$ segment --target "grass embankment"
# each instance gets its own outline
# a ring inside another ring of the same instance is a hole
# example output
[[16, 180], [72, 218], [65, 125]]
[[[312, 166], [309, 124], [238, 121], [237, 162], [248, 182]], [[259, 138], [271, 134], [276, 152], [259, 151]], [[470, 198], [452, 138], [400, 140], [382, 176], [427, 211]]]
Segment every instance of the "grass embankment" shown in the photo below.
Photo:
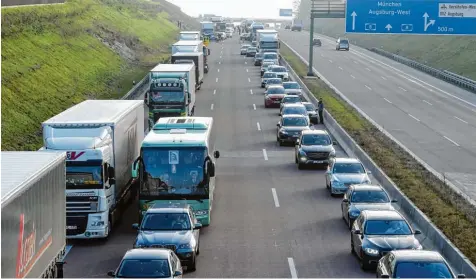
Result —
[[132, 81], [140, 81], [151, 67], [169, 56], [169, 44], [174, 42], [179, 31], [176, 20], [184, 21], [186, 27], [195, 28], [197, 23], [174, 6], [164, 0], [152, 2], [144, 0], [70, 0], [66, 4], [2, 9], [2, 85], [2, 150], [37, 150], [41, 145], [41, 122], [75, 104], [87, 99], [96, 99], [119, 98], [132, 87]]
[[[440, 194], [434, 187], [446, 187], [440, 181], [433, 177], [420, 165], [405, 152], [372, 125], [321, 81], [313, 79], [302, 79], [316, 97], [322, 97], [328, 111], [365, 151], [399, 187], [432, 221], [472, 262], [476, 264], [476, 227], [475, 223], [467, 219], [465, 215], [451, 204], [447, 197]], [[280, 52], [300, 77], [307, 76], [307, 66], [282, 43]]]

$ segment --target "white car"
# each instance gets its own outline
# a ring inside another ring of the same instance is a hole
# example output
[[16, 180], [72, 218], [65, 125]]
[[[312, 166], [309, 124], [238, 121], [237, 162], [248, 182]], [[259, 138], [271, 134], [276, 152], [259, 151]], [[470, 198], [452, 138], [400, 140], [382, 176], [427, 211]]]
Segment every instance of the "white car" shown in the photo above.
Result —
[[268, 89], [269, 85], [282, 85], [282, 79], [277, 77], [275, 78], [268, 78], [265, 85], [265, 89]]
[[297, 95], [302, 96], [302, 89], [300, 85], [296, 82], [292, 81], [286, 81], [288, 82], [283, 82], [283, 86], [285, 89], [286, 94], [293, 95]]
[[336, 195], [343, 194], [347, 191], [350, 185], [357, 184], [371, 184], [371, 181], [369, 175], [372, 172], [367, 171], [363, 165], [358, 159], [354, 158], [332, 158], [329, 165], [328, 169], [326, 173], [326, 186], [332, 196]]
[[269, 79], [273, 78], [277, 78], [277, 77], [276, 73], [269, 72], [265, 72], [262, 77], [261, 80], [261, 88], [265, 88], [266, 84], [268, 80]]
[[289, 79], [289, 74], [287, 70], [284, 66], [275, 65], [271, 67], [269, 67], [268, 71], [275, 72], [279, 78], [280, 78], [284, 81], [288, 81]]

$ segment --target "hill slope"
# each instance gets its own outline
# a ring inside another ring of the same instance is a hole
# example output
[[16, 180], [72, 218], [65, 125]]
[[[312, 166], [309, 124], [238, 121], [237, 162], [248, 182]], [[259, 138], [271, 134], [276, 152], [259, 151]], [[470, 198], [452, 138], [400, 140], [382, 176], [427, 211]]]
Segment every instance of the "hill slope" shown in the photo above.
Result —
[[75, 104], [87, 99], [118, 98], [131, 88], [133, 80], [139, 81], [151, 67], [169, 56], [169, 44], [174, 42], [178, 33], [177, 20], [181, 20], [186, 28], [194, 29], [198, 28], [198, 22], [181, 12], [179, 8], [165, 1], [127, 0], [71, 0], [63, 5], [27, 7], [2, 9], [2, 139], [2, 150], [35, 150], [41, 147], [41, 122]]

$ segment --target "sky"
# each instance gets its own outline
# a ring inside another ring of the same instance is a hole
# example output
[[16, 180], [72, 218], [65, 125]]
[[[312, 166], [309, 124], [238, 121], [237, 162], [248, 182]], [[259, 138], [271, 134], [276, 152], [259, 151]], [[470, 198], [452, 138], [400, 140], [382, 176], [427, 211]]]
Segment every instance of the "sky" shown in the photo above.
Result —
[[292, 0], [167, 0], [183, 9], [181, 10], [189, 15], [196, 17], [200, 14], [215, 14], [219, 16], [230, 17], [259, 18], [276, 18], [287, 19], [283, 17], [279, 17], [279, 9], [292, 9]]

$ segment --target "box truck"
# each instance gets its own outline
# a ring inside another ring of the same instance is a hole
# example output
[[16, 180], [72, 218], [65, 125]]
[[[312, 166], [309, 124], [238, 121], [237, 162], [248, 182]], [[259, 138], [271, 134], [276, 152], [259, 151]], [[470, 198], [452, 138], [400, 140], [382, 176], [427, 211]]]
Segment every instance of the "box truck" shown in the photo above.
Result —
[[196, 82], [195, 71], [195, 65], [191, 64], [159, 64], [149, 72], [149, 90], [145, 95], [145, 102], [148, 107], [149, 117], [149, 128], [151, 128], [159, 118], [173, 116], [191, 116], [194, 114]]
[[302, 32], [303, 25], [303, 21], [300, 19], [293, 19], [291, 29], [291, 31], [295, 31], [295, 30], [300, 32], [301, 30]]
[[66, 167], [66, 237], [73, 239], [107, 238], [126, 207], [135, 197], [134, 189], [135, 183], [130, 173], [133, 162], [138, 157], [141, 143], [145, 135], [144, 122], [144, 102], [140, 100], [86, 100], [49, 119], [42, 123], [44, 147], [39, 151], [63, 151], [67, 152]]
[[196, 82], [195, 80], [196, 88], [198, 91], [200, 89], [204, 79], [204, 73], [205, 69], [204, 62], [204, 56], [202, 52], [186, 53], [188, 52], [177, 52], [171, 56], [171, 63], [174, 64], [193, 64], [195, 67], [195, 74]]
[[65, 189], [66, 181], [65, 168], [66, 152], [53, 152], [49, 153], [25, 151], [16, 152], [1, 152], [2, 163], [1, 168], [2, 172], [1, 179], [1, 239], [2, 243], [1, 264], [1, 278], [63, 278], [63, 260], [66, 242], [65, 234], [66, 220], [66, 210]]
[[176, 42], [172, 46], [171, 53], [172, 55], [178, 52], [198, 52], [203, 51], [203, 45], [204, 47], [203, 41], [199, 40], [194, 41], [184, 40]]
[[183, 40], [195, 41], [200, 40], [201, 34], [201, 32], [199, 31], [181, 31], [179, 34], [178, 40], [180, 41]]

